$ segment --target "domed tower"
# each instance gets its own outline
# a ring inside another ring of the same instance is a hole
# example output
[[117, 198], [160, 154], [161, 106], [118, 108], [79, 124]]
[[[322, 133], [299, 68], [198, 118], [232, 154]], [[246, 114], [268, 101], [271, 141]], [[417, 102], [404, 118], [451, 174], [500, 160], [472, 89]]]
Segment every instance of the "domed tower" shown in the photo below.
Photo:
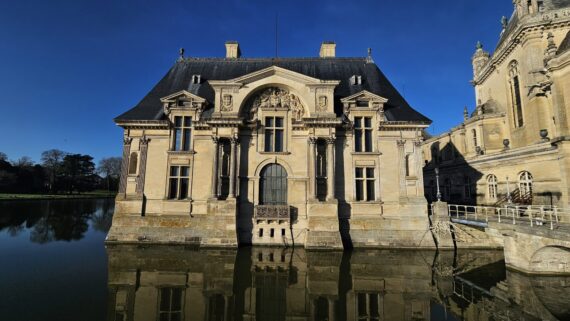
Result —
[[489, 60], [490, 59], [490, 55], [488, 51], [483, 50], [483, 46], [481, 42], [477, 42], [476, 49], [476, 50], [472, 58], [473, 71], [474, 75], [474, 80], [478, 76], [485, 66]]

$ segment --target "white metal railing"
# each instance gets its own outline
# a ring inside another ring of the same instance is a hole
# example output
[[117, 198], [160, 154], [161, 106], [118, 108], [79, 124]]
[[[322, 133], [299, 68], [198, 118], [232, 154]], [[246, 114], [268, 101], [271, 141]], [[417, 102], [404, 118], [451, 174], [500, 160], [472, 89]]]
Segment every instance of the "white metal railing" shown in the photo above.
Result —
[[454, 204], [448, 204], [448, 210], [449, 214], [452, 218], [470, 220], [482, 222], [496, 221], [500, 223], [523, 224], [529, 224], [531, 227], [549, 225], [551, 230], [565, 223], [566, 224], [570, 223], [570, 209], [564, 209], [553, 206], [507, 205], [501, 207], [489, 206], [462, 205]]

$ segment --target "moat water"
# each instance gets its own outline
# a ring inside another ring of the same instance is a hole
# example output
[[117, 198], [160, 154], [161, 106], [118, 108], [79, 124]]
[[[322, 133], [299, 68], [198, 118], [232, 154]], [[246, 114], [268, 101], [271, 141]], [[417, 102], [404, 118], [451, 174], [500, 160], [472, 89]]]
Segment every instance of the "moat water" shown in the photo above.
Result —
[[201, 250], [180, 246], [105, 246], [104, 239], [112, 221], [113, 200], [94, 200], [22, 201], [0, 203], [0, 320], [58, 320], [157, 321], [208, 320], [224, 321], [239, 320], [353, 320], [357, 321], [406, 320], [570, 320], [570, 277], [529, 276], [505, 269], [502, 251], [470, 251], [358, 250], [339, 252], [308, 251], [288, 248], [241, 248], [237, 250]]

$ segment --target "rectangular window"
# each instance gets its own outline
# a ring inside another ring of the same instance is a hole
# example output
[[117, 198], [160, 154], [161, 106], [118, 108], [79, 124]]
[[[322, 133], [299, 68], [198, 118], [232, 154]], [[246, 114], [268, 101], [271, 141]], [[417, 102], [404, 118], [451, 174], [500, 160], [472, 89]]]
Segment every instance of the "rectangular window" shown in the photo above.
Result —
[[354, 126], [354, 132], [355, 152], [372, 152], [372, 117], [355, 117]]
[[522, 101], [520, 91], [520, 87], [519, 78], [520, 77], [516, 76], [512, 79], [512, 83], [513, 99], [515, 113], [514, 118], [515, 116], [515, 123], [516, 127], [520, 127], [524, 125], [523, 115], [522, 108]]
[[265, 152], [283, 152], [284, 148], [283, 140], [284, 140], [284, 117], [265, 117]]
[[355, 195], [356, 201], [375, 201], [375, 187], [374, 168], [370, 167], [357, 167], [355, 170], [355, 186], [356, 184]]
[[175, 320], [183, 320], [183, 299], [184, 293], [182, 288], [161, 288], [159, 294], [159, 303], [158, 320], [164, 320], [168, 321]]
[[191, 127], [192, 121], [191, 117], [187, 116], [174, 116], [174, 130], [173, 139], [174, 139], [172, 148], [176, 151], [190, 151], [191, 133]]
[[189, 185], [189, 166], [170, 166], [169, 177], [169, 186], [168, 199], [185, 199], [188, 197]]

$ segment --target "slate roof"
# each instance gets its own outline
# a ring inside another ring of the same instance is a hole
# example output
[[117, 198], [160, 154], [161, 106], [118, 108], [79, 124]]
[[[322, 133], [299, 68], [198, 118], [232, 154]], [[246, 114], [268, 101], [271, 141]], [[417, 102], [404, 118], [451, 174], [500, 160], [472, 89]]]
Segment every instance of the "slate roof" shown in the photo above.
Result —
[[[340, 84], [335, 88], [335, 112], [338, 116], [342, 115], [342, 107], [340, 99], [365, 90], [381, 96], [387, 98], [388, 102], [385, 106], [385, 115], [389, 121], [407, 121], [431, 123], [429, 119], [412, 108], [394, 87], [374, 63], [367, 62], [367, 58], [263, 58], [255, 59], [241, 58], [237, 59], [215, 58], [187, 58], [177, 61], [168, 72], [155, 86], [136, 106], [115, 118], [115, 121], [136, 120], [158, 120], [165, 119], [160, 98], [164, 97], [181, 90], [186, 90], [207, 100], [209, 107], [203, 112], [203, 117], [208, 118], [212, 111], [215, 97], [214, 90], [209, 84], [208, 80], [230, 80], [272, 66], [277, 66], [315, 78], [325, 80], [340, 80]], [[348, 79], [354, 75], [362, 75], [362, 85], [351, 85]], [[191, 84], [192, 75], [201, 75], [201, 84]]]
[[566, 36], [561, 43], [557, 51], [557, 55], [559, 55], [569, 50], [570, 50], [570, 31], [569, 31]]

